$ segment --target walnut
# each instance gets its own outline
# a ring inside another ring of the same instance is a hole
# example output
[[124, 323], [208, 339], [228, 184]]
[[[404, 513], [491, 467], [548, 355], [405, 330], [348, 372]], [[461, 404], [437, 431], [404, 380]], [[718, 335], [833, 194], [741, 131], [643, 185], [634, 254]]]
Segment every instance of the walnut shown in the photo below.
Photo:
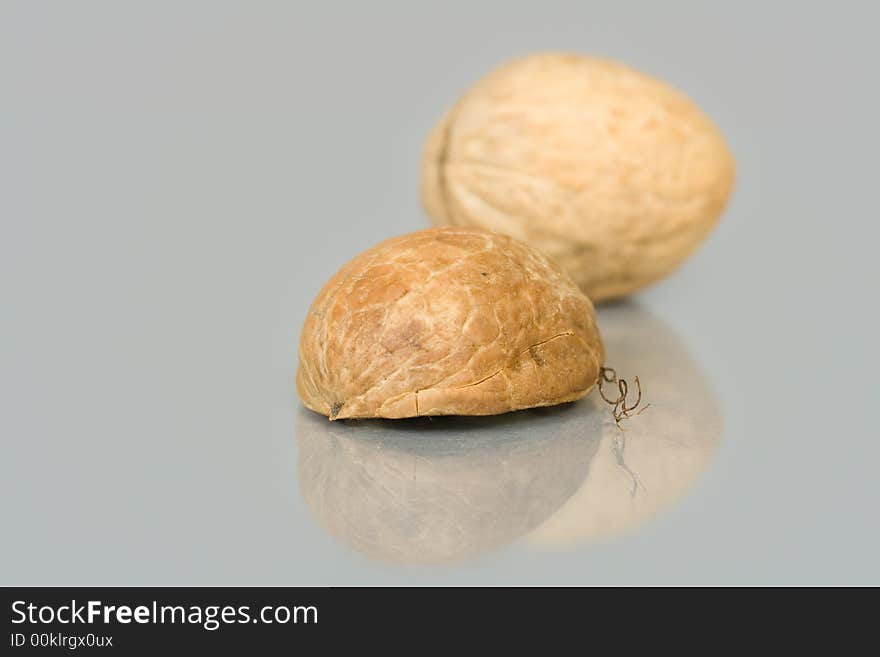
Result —
[[717, 128], [689, 99], [664, 83], [612, 61], [569, 54], [536, 54], [503, 65], [475, 84], [441, 120], [428, 139], [422, 155], [421, 202], [434, 223], [481, 227], [507, 234], [533, 245], [563, 266], [591, 299], [599, 301], [629, 294], [671, 273], [711, 231], [726, 204], [733, 185], [734, 162]]
[[586, 395], [596, 383], [605, 356], [591, 303], [564, 271], [534, 249], [514, 239], [477, 228], [443, 227], [424, 230], [388, 240], [357, 256], [328, 281], [311, 306], [301, 333], [297, 385], [303, 404], [333, 419], [374, 417], [395, 418], [431, 415], [487, 415], [572, 401]]

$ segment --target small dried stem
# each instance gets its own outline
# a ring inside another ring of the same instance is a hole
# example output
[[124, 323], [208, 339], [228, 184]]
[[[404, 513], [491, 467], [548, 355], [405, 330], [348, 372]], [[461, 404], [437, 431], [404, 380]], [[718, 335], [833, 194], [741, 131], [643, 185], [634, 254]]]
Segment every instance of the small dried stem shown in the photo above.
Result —
[[[599, 393], [603, 400], [611, 406], [615, 422], [619, 427], [622, 419], [628, 419], [633, 416], [633, 412], [638, 408], [642, 400], [642, 392], [640, 382], [637, 376], [633, 379], [637, 389], [637, 397], [632, 404], [626, 403], [629, 391], [629, 383], [624, 379], [619, 377], [614, 369], [603, 367], [599, 371], [598, 383]], [[608, 397], [605, 392], [605, 384], [617, 384], [618, 396], [613, 399]], [[635, 415], [640, 414], [650, 405], [644, 405]]]

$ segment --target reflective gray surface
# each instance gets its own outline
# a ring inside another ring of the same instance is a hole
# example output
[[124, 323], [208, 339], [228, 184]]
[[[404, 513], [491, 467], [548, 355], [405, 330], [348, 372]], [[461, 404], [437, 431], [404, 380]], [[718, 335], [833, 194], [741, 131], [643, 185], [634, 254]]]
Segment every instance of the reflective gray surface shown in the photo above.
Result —
[[607, 404], [595, 393], [577, 403], [486, 418], [422, 418], [406, 421], [363, 421], [331, 422], [305, 409], [298, 414], [296, 429], [299, 458], [298, 476], [301, 493], [319, 524], [353, 550], [379, 560], [407, 564], [458, 562], [503, 548], [521, 538], [537, 548], [574, 546], [634, 529], [688, 489], [706, 468], [720, 440], [721, 424], [716, 403], [701, 372], [669, 329], [638, 305], [627, 303], [602, 308], [599, 315], [607, 348], [607, 360], [622, 374], [637, 371], [650, 404], [642, 413], [616, 423]]
[[[877, 364], [876, 154], [879, 150], [876, 11], [869, 3], [541, 2], [350, 3], [178, 2], [12, 2], [0, 8], [0, 583], [176, 584], [519, 583], [879, 583]], [[486, 420], [332, 425], [300, 409], [293, 389], [297, 334], [313, 296], [343, 262], [383, 238], [427, 225], [416, 196], [420, 143], [441, 113], [477, 77], [511, 56], [545, 48], [597, 53], [622, 60], [683, 88], [719, 123], [738, 162], [732, 204], [707, 243], [671, 278], [599, 316], [613, 366], [643, 381], [650, 409], [628, 422], [621, 466], [619, 435], [596, 397], [562, 408]]]

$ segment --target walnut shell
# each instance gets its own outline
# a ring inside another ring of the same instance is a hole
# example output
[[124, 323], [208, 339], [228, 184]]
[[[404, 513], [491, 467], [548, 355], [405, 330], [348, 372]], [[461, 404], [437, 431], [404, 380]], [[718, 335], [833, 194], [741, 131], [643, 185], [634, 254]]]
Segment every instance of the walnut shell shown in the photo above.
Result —
[[626, 295], [671, 273], [711, 231], [728, 200], [734, 181], [734, 162], [717, 128], [689, 99], [666, 84], [615, 62], [577, 55], [548, 53], [529, 56], [506, 64], [476, 83], [442, 119], [428, 138], [422, 157], [421, 200], [433, 223], [484, 227], [528, 242], [560, 263], [594, 302]]
[[300, 338], [297, 388], [305, 406], [332, 418], [398, 418], [429, 415], [486, 415], [571, 401], [586, 395], [594, 385], [605, 356], [591, 303], [562, 269], [534, 249], [511, 238], [475, 228], [443, 227], [421, 231], [388, 240], [358, 255], [329, 280], [310, 307]]

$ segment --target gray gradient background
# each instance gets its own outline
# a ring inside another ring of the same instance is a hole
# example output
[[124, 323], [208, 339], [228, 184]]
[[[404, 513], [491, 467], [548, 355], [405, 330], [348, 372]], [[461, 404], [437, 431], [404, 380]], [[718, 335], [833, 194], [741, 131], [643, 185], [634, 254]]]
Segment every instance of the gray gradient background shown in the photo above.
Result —
[[[0, 584], [651, 583], [880, 583], [878, 512], [877, 332], [878, 42], [869, 3], [448, 2], [433, 4], [243, 2], [0, 2], [0, 445]], [[299, 328], [314, 293], [343, 262], [382, 238], [426, 226], [416, 193], [420, 144], [431, 125], [472, 81], [509, 57], [540, 49], [573, 50], [617, 58], [676, 85], [695, 99], [725, 132], [739, 165], [733, 204], [708, 242], [675, 276], [636, 297], [635, 304], [665, 322], [704, 372], [723, 415], [724, 437], [717, 456], [688, 496], [626, 537], [545, 553], [518, 541], [465, 564], [428, 569], [382, 565], [356, 553], [320, 529], [298, 490], [294, 428], [300, 412], [292, 384]]]

